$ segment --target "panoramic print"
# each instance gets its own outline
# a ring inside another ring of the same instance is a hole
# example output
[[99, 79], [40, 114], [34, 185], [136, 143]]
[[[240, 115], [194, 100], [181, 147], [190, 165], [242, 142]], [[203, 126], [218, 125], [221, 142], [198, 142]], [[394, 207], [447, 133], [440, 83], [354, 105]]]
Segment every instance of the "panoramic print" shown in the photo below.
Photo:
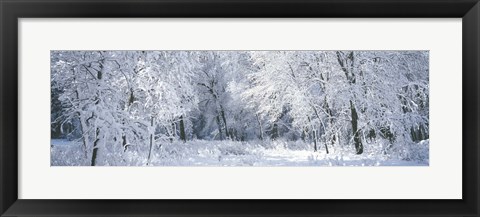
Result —
[[117, 51], [91, 50], [81, 51], [51, 51], [51, 141], [50, 152], [51, 166], [233, 166], [296, 166], [307, 167], [330, 166], [429, 166], [429, 51], [351, 51], [347, 50], [313, 51], [273, 51], [159, 50]]

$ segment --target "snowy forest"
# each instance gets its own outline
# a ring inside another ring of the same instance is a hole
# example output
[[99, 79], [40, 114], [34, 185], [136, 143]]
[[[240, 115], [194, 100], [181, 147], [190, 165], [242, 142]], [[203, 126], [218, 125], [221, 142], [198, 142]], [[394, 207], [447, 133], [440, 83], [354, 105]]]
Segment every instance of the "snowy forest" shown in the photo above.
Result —
[[51, 51], [51, 143], [50, 150], [51, 166], [429, 166], [429, 51]]

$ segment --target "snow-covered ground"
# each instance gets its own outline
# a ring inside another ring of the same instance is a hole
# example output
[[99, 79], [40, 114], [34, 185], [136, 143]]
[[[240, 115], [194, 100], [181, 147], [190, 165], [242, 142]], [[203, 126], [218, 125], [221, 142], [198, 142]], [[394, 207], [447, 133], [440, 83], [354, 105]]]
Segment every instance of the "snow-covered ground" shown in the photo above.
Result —
[[[363, 155], [355, 155], [352, 151], [345, 149], [330, 150], [328, 155], [323, 147], [317, 152], [313, 152], [310, 144], [301, 142], [271, 141], [267, 142], [261, 141], [240, 142], [232, 141], [212, 141], [196, 140], [196, 141], [165, 143], [154, 148], [152, 159], [148, 166], [428, 166], [428, 139], [417, 144], [417, 151], [427, 150], [420, 160], [393, 159], [387, 155], [367, 149]], [[51, 166], [90, 166], [91, 153], [87, 152], [86, 157], [80, 142], [53, 139], [51, 143]], [[120, 148], [116, 149], [102, 147], [99, 151], [97, 162], [98, 166], [147, 166], [148, 147], [143, 146], [133, 147], [125, 152]]]

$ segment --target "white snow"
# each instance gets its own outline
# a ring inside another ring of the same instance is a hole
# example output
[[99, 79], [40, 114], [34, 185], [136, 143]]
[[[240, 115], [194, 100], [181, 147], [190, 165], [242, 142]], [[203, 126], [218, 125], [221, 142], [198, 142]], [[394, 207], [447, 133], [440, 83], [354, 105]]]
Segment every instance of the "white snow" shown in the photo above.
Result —
[[[328, 155], [323, 148], [316, 152], [310, 151], [311, 145], [303, 142], [271, 141], [266, 142], [258, 141], [243, 142], [229, 141], [214, 141], [196, 140], [194, 141], [166, 143], [154, 148], [154, 153], [151, 162], [148, 166], [428, 166], [428, 151], [426, 152], [423, 160], [390, 159], [385, 155], [380, 155], [372, 153], [366, 153], [362, 155], [351, 154], [352, 152], [345, 150], [332, 150]], [[52, 166], [90, 166], [89, 158], [82, 157], [83, 153], [80, 142], [52, 139], [51, 158]], [[140, 146], [124, 152], [118, 150], [113, 152], [109, 152], [107, 157], [102, 158], [97, 161], [97, 166], [147, 166], [146, 156], [149, 150]], [[417, 144], [419, 146], [425, 146], [427, 151], [429, 140], [424, 140]]]

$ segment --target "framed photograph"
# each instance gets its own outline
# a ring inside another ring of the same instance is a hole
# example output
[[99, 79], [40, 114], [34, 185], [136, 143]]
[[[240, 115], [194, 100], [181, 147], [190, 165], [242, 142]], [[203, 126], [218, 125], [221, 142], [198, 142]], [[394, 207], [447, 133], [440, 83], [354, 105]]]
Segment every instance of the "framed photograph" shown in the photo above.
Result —
[[478, 126], [479, 20], [480, 6], [477, 0], [455, 1], [442, 0], [388, 1], [338, 1], [323, 0], [301, 1], [130, 1], [49, 0], [27, 1], [3, 0], [0, 6], [1, 20], [0, 169], [0, 211], [2, 216], [332, 216], [346, 215], [353, 216], [478, 216]]

